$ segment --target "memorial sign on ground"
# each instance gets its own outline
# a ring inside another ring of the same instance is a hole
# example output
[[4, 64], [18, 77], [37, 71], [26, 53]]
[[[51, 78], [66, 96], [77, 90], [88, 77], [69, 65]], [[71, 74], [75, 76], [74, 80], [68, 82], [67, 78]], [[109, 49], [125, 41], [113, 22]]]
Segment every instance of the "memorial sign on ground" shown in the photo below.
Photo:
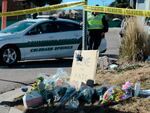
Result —
[[88, 81], [86, 80], [91, 80], [95, 81], [95, 77], [96, 73], [97, 65], [99, 55], [99, 51], [95, 50], [84, 50], [80, 51], [78, 50], [74, 52], [74, 55], [72, 68], [70, 81], [72, 85], [73, 84], [75, 86], [77, 87], [75, 88], [79, 88], [82, 82], [85, 83]]

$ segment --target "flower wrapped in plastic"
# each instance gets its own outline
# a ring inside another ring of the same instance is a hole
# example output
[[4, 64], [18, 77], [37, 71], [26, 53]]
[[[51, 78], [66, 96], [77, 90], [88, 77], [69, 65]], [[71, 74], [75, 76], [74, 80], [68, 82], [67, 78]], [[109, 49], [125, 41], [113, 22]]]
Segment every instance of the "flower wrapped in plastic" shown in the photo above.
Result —
[[120, 101], [124, 100], [125, 93], [126, 92], [119, 87], [117, 86], [113, 86], [111, 87], [105, 92], [103, 96], [103, 100], [101, 104], [107, 104], [116, 103]]

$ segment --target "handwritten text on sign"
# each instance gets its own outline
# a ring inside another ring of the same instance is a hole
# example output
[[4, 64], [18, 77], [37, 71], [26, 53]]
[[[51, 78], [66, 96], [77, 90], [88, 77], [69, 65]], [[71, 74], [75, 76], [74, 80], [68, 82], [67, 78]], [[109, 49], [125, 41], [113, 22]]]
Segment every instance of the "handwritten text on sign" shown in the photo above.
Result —
[[[82, 51], [75, 51], [74, 56], [72, 69], [70, 82], [72, 83], [76, 82], [75, 83], [79, 89], [81, 83], [83, 82], [86, 83], [88, 79], [89, 80], [94, 80], [95, 82], [95, 78], [96, 72], [97, 64], [99, 53], [97, 50], [86, 50]], [[77, 55], [79, 55], [83, 58], [79, 60], [77, 58]]]

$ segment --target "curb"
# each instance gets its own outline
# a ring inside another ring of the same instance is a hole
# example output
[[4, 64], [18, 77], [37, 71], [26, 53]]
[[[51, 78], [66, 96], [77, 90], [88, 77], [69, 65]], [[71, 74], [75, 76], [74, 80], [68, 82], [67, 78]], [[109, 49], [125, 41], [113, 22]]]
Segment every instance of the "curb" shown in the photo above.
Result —
[[0, 105], [0, 113], [9, 113], [10, 109], [10, 107]]
[[19, 87], [18, 89], [16, 89], [11, 91], [5, 92], [7, 93], [0, 94], [0, 102], [5, 101], [13, 101], [14, 99], [15, 98], [20, 96], [24, 94], [25, 93], [21, 91]]
[[24, 112], [17, 109], [15, 107], [11, 107], [9, 111], [9, 113], [24, 113]]
[[[20, 96], [25, 94], [26, 93], [22, 92], [20, 88], [10, 91], [6, 92], [7, 93], [0, 94], [0, 113], [22, 113], [24, 112], [18, 109], [14, 107], [16, 106], [12, 107], [8, 105], [7, 106], [7, 101], [8, 103], [11, 102], [16, 98]], [[5, 103], [6, 101], [6, 104], [2, 104], [3, 101]], [[28, 88], [30, 88], [29, 86]]]

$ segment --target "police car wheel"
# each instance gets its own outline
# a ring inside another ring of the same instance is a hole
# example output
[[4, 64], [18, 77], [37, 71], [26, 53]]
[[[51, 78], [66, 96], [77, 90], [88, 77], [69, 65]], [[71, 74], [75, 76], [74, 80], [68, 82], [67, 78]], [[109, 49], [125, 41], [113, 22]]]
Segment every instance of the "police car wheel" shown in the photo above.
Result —
[[1, 59], [3, 63], [4, 64], [9, 66], [14, 65], [17, 61], [18, 57], [16, 49], [12, 47], [8, 47], [4, 48], [1, 55]]

